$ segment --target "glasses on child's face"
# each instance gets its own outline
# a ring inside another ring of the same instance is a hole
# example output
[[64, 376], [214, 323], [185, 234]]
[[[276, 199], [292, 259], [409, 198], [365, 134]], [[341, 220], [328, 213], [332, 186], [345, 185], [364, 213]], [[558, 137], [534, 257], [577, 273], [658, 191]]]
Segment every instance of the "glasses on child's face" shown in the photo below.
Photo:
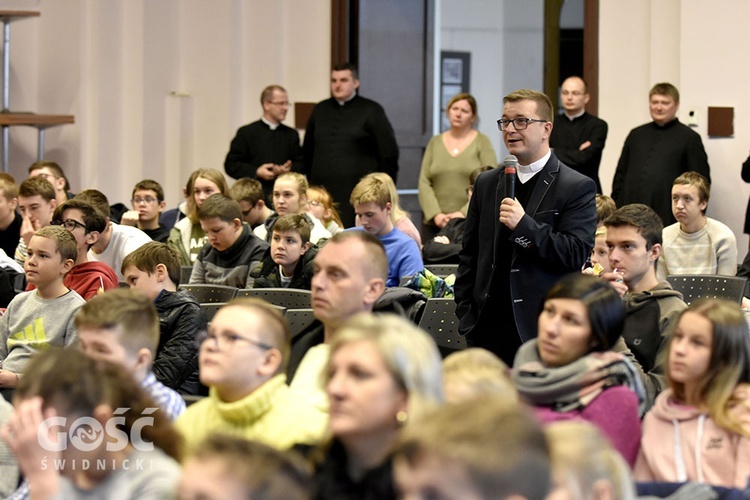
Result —
[[131, 199], [131, 203], [134, 205], [139, 204], [145, 204], [150, 205], [158, 201], [160, 201], [155, 198], [151, 197], [146, 197], [142, 198], [135, 198]]
[[314, 206], [316, 207], [321, 206], [321, 202], [316, 200], [310, 200], [308, 201], [309, 205]]
[[73, 219], [68, 219], [64, 221], [58, 220], [54, 220], [50, 223], [53, 225], [61, 226], [68, 230], [68, 231], [72, 232], [78, 227], [80, 227], [87, 231], [86, 225], [80, 222]]
[[265, 350], [273, 349], [274, 347], [265, 343], [252, 339], [247, 338], [233, 333], [219, 333], [208, 331], [209, 332], [204, 331], [199, 333], [196, 338], [196, 344], [198, 348], [210, 345], [219, 350], [224, 351], [232, 349], [237, 342], [243, 341], [262, 349]]

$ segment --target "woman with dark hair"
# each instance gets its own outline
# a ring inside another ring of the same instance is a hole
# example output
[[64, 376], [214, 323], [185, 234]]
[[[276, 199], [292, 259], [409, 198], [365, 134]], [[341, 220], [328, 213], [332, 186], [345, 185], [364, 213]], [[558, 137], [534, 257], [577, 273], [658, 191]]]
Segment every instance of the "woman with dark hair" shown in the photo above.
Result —
[[641, 432], [639, 410], [644, 394], [640, 380], [630, 362], [621, 354], [609, 351], [623, 332], [624, 308], [619, 296], [609, 284], [597, 278], [576, 273], [565, 277], [552, 287], [545, 297], [538, 321], [538, 338], [528, 342], [519, 349], [514, 362], [512, 377], [521, 398], [533, 406], [538, 417], [543, 422], [580, 419], [588, 421], [599, 427], [630, 465], [634, 464], [638, 451]]

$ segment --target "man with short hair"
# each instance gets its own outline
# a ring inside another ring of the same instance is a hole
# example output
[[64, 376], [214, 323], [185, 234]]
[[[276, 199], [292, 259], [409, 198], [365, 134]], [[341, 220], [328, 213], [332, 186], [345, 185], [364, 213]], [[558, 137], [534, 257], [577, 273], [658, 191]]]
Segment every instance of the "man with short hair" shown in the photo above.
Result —
[[687, 172], [675, 179], [672, 188], [672, 212], [678, 222], [663, 229], [663, 252], [658, 262], [657, 275], [660, 281], [673, 274], [715, 274], [729, 276], [734, 276], [737, 271], [737, 252], [736, 237], [730, 228], [721, 222], [705, 216], [710, 193], [710, 186], [707, 179], [697, 172]]
[[[662, 223], [655, 211], [643, 204], [631, 204], [620, 208], [606, 220], [606, 243], [609, 249], [609, 261], [612, 272], [601, 274], [602, 278], [607, 280], [625, 299], [626, 317], [622, 337], [637, 364], [646, 390], [646, 408], [652, 406], [656, 396], [666, 387], [663, 363], [666, 357], [664, 351], [668, 344], [667, 340], [676, 323], [680, 313], [686, 306], [680, 293], [672, 289], [668, 282], [658, 280], [656, 273], [656, 264], [662, 252]], [[622, 350], [621, 346], [612, 350]]]
[[305, 173], [311, 185], [319, 185], [325, 187], [338, 205], [341, 218], [345, 227], [353, 227], [355, 220], [354, 210], [349, 201], [350, 193], [359, 180], [370, 172], [386, 172], [395, 182], [397, 178], [399, 150], [392, 127], [381, 105], [358, 94], [359, 82], [357, 68], [348, 62], [334, 66], [331, 75], [331, 97], [315, 105], [307, 125], [303, 148], [305, 163]]
[[603, 149], [605, 145], [608, 129], [607, 123], [595, 116], [588, 113], [585, 108], [590, 99], [586, 83], [583, 79], [577, 76], [571, 76], [562, 83], [561, 90], [561, 102], [564, 112], [556, 117], [550, 139], [550, 146], [554, 151], [559, 160], [570, 167], [595, 181], [597, 186], [597, 193], [601, 194], [602, 190], [598, 174]]
[[480, 175], [475, 184], [466, 220], [463, 249], [459, 255], [459, 265], [455, 282], [456, 312], [460, 320], [459, 331], [478, 347], [486, 348], [497, 355], [508, 365], [512, 365], [517, 349], [524, 342], [537, 336], [537, 315], [544, 295], [555, 282], [568, 273], [580, 271], [593, 246], [596, 227], [595, 197], [596, 187], [592, 180], [566, 166], [550, 151], [549, 144], [553, 116], [551, 101], [545, 94], [523, 88], [504, 96], [503, 116], [498, 122], [508, 151], [517, 157], [519, 165], [514, 198], [504, 196], [505, 169], [497, 168]]
[[633, 203], [642, 203], [652, 208], [661, 218], [665, 226], [675, 222], [671, 209], [670, 197], [672, 182], [681, 174], [688, 171], [695, 171], [706, 177], [710, 184], [710, 168], [700, 135], [679, 121], [677, 117], [680, 101], [679, 90], [669, 83], [658, 83], [649, 92], [649, 109], [653, 121], [631, 130], [626, 140], [618, 163], [613, 182], [612, 196], [618, 207]]
[[236, 179], [247, 177], [256, 178], [262, 183], [265, 200], [270, 199], [275, 178], [281, 174], [290, 171], [294, 163], [299, 163], [301, 159], [300, 139], [298, 132], [282, 123], [286, 117], [290, 104], [286, 90], [278, 85], [269, 85], [262, 91], [260, 100], [263, 110], [263, 114], [260, 120], [241, 127], [232, 141], [224, 164], [227, 174]]
[[28, 169], [29, 177], [42, 176], [52, 184], [55, 189], [57, 203], [58, 205], [73, 197], [73, 194], [69, 192], [70, 186], [62, 168], [56, 162], [50, 161], [39, 161], [32, 164]]

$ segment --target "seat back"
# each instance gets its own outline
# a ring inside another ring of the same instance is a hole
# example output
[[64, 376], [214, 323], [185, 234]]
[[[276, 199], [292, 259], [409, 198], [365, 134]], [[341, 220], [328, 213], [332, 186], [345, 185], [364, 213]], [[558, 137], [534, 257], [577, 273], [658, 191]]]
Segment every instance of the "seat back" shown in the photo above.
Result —
[[445, 278], [450, 275], [456, 273], [458, 268], [458, 264], [429, 264], [424, 266], [429, 270], [435, 275], [441, 278]]
[[285, 319], [290, 329], [291, 337], [293, 339], [299, 335], [315, 322], [315, 317], [311, 308], [304, 308], [302, 309], [287, 309], [285, 315]]
[[184, 285], [180, 285], [179, 288], [188, 291], [200, 303], [207, 303], [228, 302], [234, 297], [238, 290], [234, 287], [221, 285], [205, 284], [186, 284]]
[[183, 265], [182, 267], [181, 265], [180, 278], [180, 284], [186, 285], [189, 284], [190, 277], [192, 273], [193, 267], [191, 266], [187, 266]]
[[259, 298], [275, 305], [281, 306], [287, 309], [307, 309], [311, 308], [312, 300], [310, 291], [306, 290], [287, 288], [259, 288], [257, 289], [242, 289], [237, 292], [237, 297], [250, 297]]
[[211, 303], [200, 303], [200, 306], [206, 315], [207, 319], [209, 323], [213, 320], [213, 318], [220, 308], [226, 305], [226, 302], [213, 302]]
[[742, 300], [745, 288], [747, 282], [747, 278], [741, 277], [710, 275], [671, 275], [666, 277], [672, 288], [682, 293], [684, 301], [689, 304], [700, 298], [718, 298], [730, 300], [739, 304]]
[[454, 351], [465, 349], [467, 346], [465, 338], [458, 333], [458, 326], [459, 322], [455, 313], [456, 305], [454, 299], [450, 298], [428, 298], [426, 305], [418, 326], [429, 333], [435, 341], [444, 357]]

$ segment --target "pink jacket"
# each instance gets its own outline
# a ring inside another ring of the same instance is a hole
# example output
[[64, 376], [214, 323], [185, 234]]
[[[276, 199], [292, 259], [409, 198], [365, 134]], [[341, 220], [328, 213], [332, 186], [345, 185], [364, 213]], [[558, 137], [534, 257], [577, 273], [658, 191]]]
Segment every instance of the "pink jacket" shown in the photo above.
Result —
[[747, 487], [750, 473], [750, 438], [738, 434], [717, 426], [709, 416], [694, 407], [679, 405], [672, 397], [672, 391], [668, 388], [658, 396], [653, 407], [644, 417], [641, 447], [634, 471], [634, 478], [639, 482], [665, 481], [670, 482], [698, 481], [718, 486], [733, 487], [743, 489]]

